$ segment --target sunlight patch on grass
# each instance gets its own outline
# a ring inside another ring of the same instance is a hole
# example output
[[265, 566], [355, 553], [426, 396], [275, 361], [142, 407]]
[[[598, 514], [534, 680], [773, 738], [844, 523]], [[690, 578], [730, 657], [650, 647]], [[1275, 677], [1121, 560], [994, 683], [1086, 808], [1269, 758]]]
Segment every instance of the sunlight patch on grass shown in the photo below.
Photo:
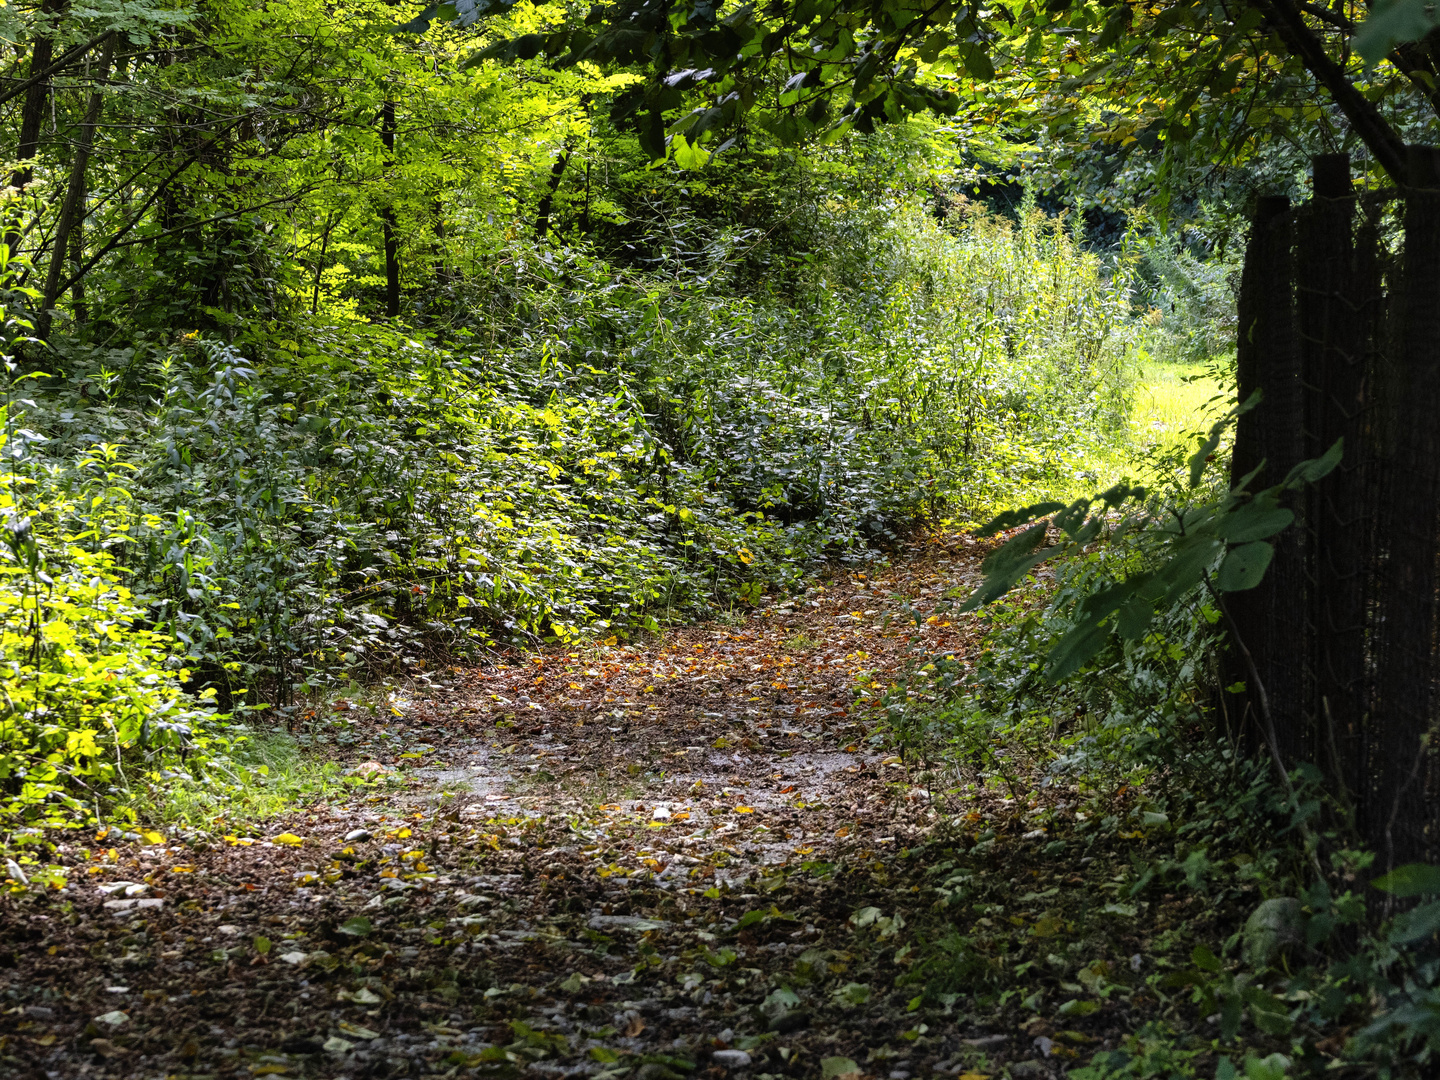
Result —
[[1210, 364], [1163, 362], [1145, 357], [1138, 363], [1128, 437], [1078, 455], [1061, 471], [1073, 474], [1072, 482], [1038, 486], [1029, 493], [1028, 503], [1048, 499], [1066, 503], [1075, 498], [1087, 498], [1122, 480], [1150, 487], [1182, 479], [1186, 472], [1186, 461], [1194, 448], [1196, 435], [1205, 432], [1232, 404], [1223, 374], [1224, 362]]
[[[1136, 387], [1134, 409], [1131, 422], [1135, 445], [1145, 451], [1168, 449], [1182, 443], [1188, 444], [1193, 433], [1207, 429], [1229, 404], [1225, 392], [1207, 365], [1146, 361], [1141, 364], [1141, 377]], [[1225, 398], [1223, 405], [1217, 398]]]

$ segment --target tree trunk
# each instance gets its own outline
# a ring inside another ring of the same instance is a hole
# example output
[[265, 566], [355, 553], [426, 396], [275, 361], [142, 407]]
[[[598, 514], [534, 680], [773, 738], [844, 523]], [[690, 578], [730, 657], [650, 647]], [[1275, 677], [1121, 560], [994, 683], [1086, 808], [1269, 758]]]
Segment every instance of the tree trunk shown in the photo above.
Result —
[[1365, 726], [1368, 713], [1366, 635], [1369, 574], [1373, 533], [1373, 460], [1369, 450], [1370, 401], [1368, 364], [1379, 295], [1370, 260], [1359, 260], [1353, 239], [1355, 207], [1348, 154], [1314, 158], [1314, 196], [1301, 221], [1297, 236], [1297, 320], [1306, 393], [1306, 457], [1317, 457], [1342, 438], [1345, 453], [1339, 468], [1309, 493], [1307, 517], [1315, 555], [1312, 606], [1317, 744], [1306, 748], [1306, 756], [1335, 779], [1348, 804], [1366, 788]]
[[[21, 192], [33, 179], [34, 170], [30, 162], [37, 152], [50, 88], [50, 80], [47, 76], [33, 81], [26, 90], [21, 110], [19, 133], [15, 155], [19, 165], [10, 177], [10, 186]], [[54, 40], [50, 33], [50, 16], [58, 15], [64, 9], [69, 0], [43, 0], [37, 16], [37, 32], [28, 73], [33, 77], [42, 75], [50, 68], [53, 56]], [[6, 231], [5, 242], [13, 254], [19, 246], [20, 236], [18, 229], [12, 227]]]
[[37, 323], [37, 336], [45, 340], [50, 332], [54, 306], [58, 299], [71, 233], [84, 218], [87, 169], [95, 132], [103, 104], [102, 86], [107, 82], [114, 51], [113, 36], [106, 44], [76, 143], [70, 176], [52, 247], [40, 313]]
[[571, 143], [567, 140], [552, 167], [545, 192], [538, 205], [535, 232], [537, 240], [544, 241], [551, 228], [551, 220], [555, 197], [570, 159], [572, 151]]
[[[387, 202], [381, 213], [384, 249], [386, 284], [386, 315], [390, 318], [397, 318], [400, 313], [400, 269], [398, 259], [398, 241], [396, 221], [392, 203]], [[395, 103], [388, 99], [382, 106], [382, 140], [387, 152], [387, 166], [393, 164], [395, 141]]]
[[[1232, 483], [1261, 467], [1251, 491], [1281, 482], [1303, 453], [1303, 402], [1295, 337], [1293, 238], [1293, 216], [1284, 197], [1264, 197], [1257, 206], [1241, 282], [1237, 366], [1239, 401], [1244, 402], [1259, 389], [1262, 403], [1239, 418], [1232, 464]], [[1229, 602], [1237, 634], [1253, 657], [1275, 727], [1274, 738], [1287, 769], [1305, 740], [1306, 722], [1306, 552], [1303, 529], [1291, 528], [1277, 538], [1273, 567], [1257, 588], [1235, 594]], [[1246, 692], [1233, 701], [1234, 714], [1240, 717], [1253, 747], [1265, 746], [1264, 718], [1258, 706], [1260, 688], [1247, 685], [1254, 676], [1236, 668], [1229, 683], [1247, 683]], [[1303, 518], [1303, 505], [1291, 506]]]

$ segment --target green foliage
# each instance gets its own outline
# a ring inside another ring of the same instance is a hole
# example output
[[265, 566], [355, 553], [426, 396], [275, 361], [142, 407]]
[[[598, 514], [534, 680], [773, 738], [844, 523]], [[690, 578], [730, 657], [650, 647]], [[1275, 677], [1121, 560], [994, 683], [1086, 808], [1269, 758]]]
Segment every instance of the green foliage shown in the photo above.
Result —
[[[756, 603], [766, 591], [792, 589], [819, 559], [857, 560], [941, 515], [976, 516], [1017, 490], [1042, 486], [1068, 494], [1095, 448], [1123, 441], [1129, 423], [1124, 280], [1078, 249], [1062, 225], [1033, 212], [1015, 226], [977, 212], [951, 232], [903, 210], [890, 229], [842, 204], [816, 219], [826, 254], [795, 268], [791, 295], [736, 291], [740, 259], [723, 246], [652, 271], [626, 270], [573, 249], [511, 260], [483, 290], [457, 289], [446, 345], [342, 318], [245, 324], [230, 343], [195, 333], [158, 339], [140, 330], [125, 347], [66, 342], [11, 405], [13, 475], [34, 523], [12, 532], [17, 614], [3, 646], [22, 683], [29, 673], [24, 605], [63, 603], [74, 641], [65, 670], [37, 691], [70, 708], [67, 688], [116, 668], [147, 689], [115, 717], [117, 753], [96, 753], [79, 733], [104, 726], [54, 721], [35, 754], [73, 736], [73, 764], [24, 796], [71, 822], [138, 800], [137, 776], [177, 788], [164, 813], [193, 823], [212, 813], [211, 790], [252, 816], [272, 812], [282, 796], [321, 790], [335, 779], [274, 761], [274, 744], [251, 747], [210, 713], [295, 712], [306, 695], [495, 648], [657, 631], [663, 623]], [[103, 652], [101, 636], [126, 626], [127, 669]], [[42, 572], [57, 584], [53, 597], [34, 583]]]
[[1235, 300], [1240, 266], [1233, 250], [1226, 252], [1203, 248], [1197, 253], [1185, 240], [1190, 238], [1162, 234], [1148, 237], [1138, 251], [1138, 302], [1146, 309], [1143, 345], [1152, 356], [1165, 362], [1204, 363], [1234, 351], [1237, 326]]
[[[986, 647], [971, 670], [930, 684], [941, 691], [929, 706], [907, 691], [886, 701], [893, 721], [926, 713], [931, 736], [948, 740], [954, 761], [1014, 798], [1040, 773], [1040, 789], [1054, 785], [1083, 807], [1089, 824], [1070, 838], [1064, 857], [1083, 851], [1100, 855], [1106, 833], [1150, 841], [1129, 872], [1117, 876], [1116, 917], [1133, 917], [1138, 902], [1161, 894], [1202, 895], [1208, 910], [1223, 914], [1217, 926], [1179, 926], [1163, 937], [1183, 946], [1183, 957], [1166, 958], [1158, 942], [1142, 959], [1158, 967], [1147, 983], [1170, 1005], [1163, 1023], [1148, 1023], [1070, 1074], [1093, 1080], [1115, 1077], [1276, 1077], [1352, 1067], [1392, 1078], [1429, 1076], [1440, 1041], [1437, 976], [1440, 966], [1440, 869], [1416, 863], [1371, 881], [1372, 854], [1352, 850], [1343, 807], [1334, 806], [1317, 769], [1296, 768], [1285, 784], [1241, 751], [1236, 734], [1208, 706], [1217, 675], [1220, 613], [1198, 579], [1152, 610], [1143, 635], [1103, 634], [1083, 664], [1084, 678], [1055, 683], [1045, 678], [1042, 659], [1057, 652], [1095, 612], [1084, 601], [1163, 566], [1175, 557], [1172, 535], [1153, 546], [1131, 530], [1099, 543], [1055, 554], [1044, 581], [1025, 583], [990, 609]], [[1173, 520], [1214, 522], [1216, 512], [1229, 519], [1214, 532], [1234, 552], [1283, 523], [1275, 510], [1246, 499], [1220, 513], [1229, 500], [1175, 492]], [[968, 899], [970, 883], [956, 875], [952, 903]], [[940, 949], [926, 963], [938, 972], [951, 949]], [[1394, 899], [1376, 906], [1366, 884]], [[978, 852], [993, 839], [993, 832], [976, 836]], [[1324, 468], [1313, 462], [1291, 480]], [[1225, 565], [1217, 547], [1211, 573]]]
[[344, 791], [360, 782], [343, 775], [339, 765], [305, 754], [299, 742], [287, 733], [251, 726], [234, 725], [227, 729], [233, 738], [222, 769], [217, 766], [205, 780], [187, 781], [177, 776], [153, 792], [158, 803], [145, 814], [157, 824], [204, 831], [218, 827], [235, 828], [278, 815], [307, 800]]
[[[961, 609], [972, 610], [1001, 596], [1036, 566], [1063, 553], [1077, 551], [1099, 538], [1111, 514], [1129, 502], [1138, 506], [1116, 529], [1117, 540], [1132, 535], [1146, 565], [1118, 581], [1080, 593], [1066, 591], [1060, 600], [1073, 612], [1073, 625], [1047, 654], [1046, 676], [1057, 682], [1075, 673], [1102, 649], [1112, 630], [1126, 643], [1144, 638], [1157, 611], [1167, 610], [1203, 585], [1223, 604], [1220, 594], [1251, 589], [1260, 583], [1274, 553], [1269, 539], [1294, 523], [1294, 513], [1281, 504], [1286, 495], [1322, 478], [1338, 465], [1343, 448], [1338, 441], [1322, 458], [1297, 464], [1280, 484], [1252, 494], [1246, 490], [1251, 475], [1214, 503], [1165, 503], [1148, 497], [1144, 489], [1120, 485], [1087, 500], [1078, 500], [1065, 507], [1049, 502], [1002, 514], [987, 526], [986, 534], [1022, 526], [1028, 526], [992, 553], [983, 566], [987, 578]], [[1189, 491], [1199, 488], [1207, 466], [1237, 411], [1215, 425], [1190, 458]], [[1063, 543], [1042, 547], [1050, 527], [1060, 531]]]

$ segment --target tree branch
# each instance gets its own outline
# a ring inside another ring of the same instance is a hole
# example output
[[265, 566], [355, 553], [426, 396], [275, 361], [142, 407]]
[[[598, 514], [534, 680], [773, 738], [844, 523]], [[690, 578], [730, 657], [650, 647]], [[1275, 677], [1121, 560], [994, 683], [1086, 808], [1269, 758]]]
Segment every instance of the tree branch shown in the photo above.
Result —
[[88, 41], [72, 48], [43, 70], [30, 76], [23, 81], [0, 94], [0, 106], [26, 92], [33, 86], [47, 79], [52, 75], [70, 65], [90, 50], [106, 41], [118, 32], [112, 29], [94, 37]]
[[1364, 97], [1342, 68], [1327, 52], [1323, 42], [1304, 21], [1299, 10], [1288, 0], [1258, 0], [1259, 9], [1268, 16], [1280, 37], [1305, 67], [1329, 93], [1376, 160], [1397, 185], [1409, 186], [1404, 142], [1374, 105]]

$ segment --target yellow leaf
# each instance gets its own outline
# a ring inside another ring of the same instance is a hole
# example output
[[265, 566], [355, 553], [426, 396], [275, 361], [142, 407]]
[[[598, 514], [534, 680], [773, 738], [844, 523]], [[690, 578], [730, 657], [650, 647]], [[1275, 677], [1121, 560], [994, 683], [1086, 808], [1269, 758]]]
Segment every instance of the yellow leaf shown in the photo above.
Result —
[[740, 805], [733, 808], [735, 813], [742, 813], [746, 814], [755, 812], [752, 807]]
[[148, 844], [161, 844], [166, 841], [163, 835], [154, 831], [146, 831], [141, 834]]
[[272, 842], [289, 846], [301, 846], [304, 842], [303, 838], [291, 833], [286, 832], [274, 837]]
[[989, 1074], [970, 1071], [960, 1075], [956, 1080], [989, 1080]]

